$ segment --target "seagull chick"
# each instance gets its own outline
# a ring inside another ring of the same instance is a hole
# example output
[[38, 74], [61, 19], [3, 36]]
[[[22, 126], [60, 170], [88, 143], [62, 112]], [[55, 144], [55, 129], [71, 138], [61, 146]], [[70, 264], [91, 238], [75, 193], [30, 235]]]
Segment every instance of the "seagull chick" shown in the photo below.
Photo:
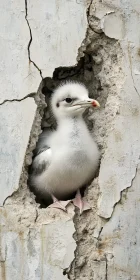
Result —
[[97, 146], [89, 131], [83, 118], [83, 112], [90, 107], [92, 108], [101, 106], [97, 101], [88, 97], [88, 91], [84, 85], [74, 82], [67, 82], [67, 83], [60, 85], [54, 92], [52, 96], [51, 103], [52, 110], [57, 122], [57, 127], [55, 131], [43, 132], [40, 136], [37, 146], [38, 154], [34, 159], [32, 165], [31, 184], [34, 188], [42, 193], [44, 197], [50, 195], [52, 196], [53, 202], [49, 207], [54, 207], [66, 211], [66, 207], [70, 200], [66, 201], [62, 200], [63, 198], [68, 196], [77, 191], [76, 197], [73, 200], [74, 205], [79, 208], [81, 213], [85, 210], [89, 209], [89, 205], [82, 198], [79, 190], [91, 180], [94, 178], [99, 162], [99, 151]]

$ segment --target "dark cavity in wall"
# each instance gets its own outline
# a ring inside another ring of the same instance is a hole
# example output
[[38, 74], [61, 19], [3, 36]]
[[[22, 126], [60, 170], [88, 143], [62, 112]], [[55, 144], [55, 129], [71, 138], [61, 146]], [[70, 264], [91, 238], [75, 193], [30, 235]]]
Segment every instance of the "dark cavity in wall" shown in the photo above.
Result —
[[[102, 89], [101, 85], [100, 80], [97, 75], [101, 71], [102, 65], [102, 61], [101, 56], [99, 60], [98, 52], [101, 47], [102, 46], [98, 47], [92, 54], [88, 53], [85, 53], [84, 57], [81, 58], [76, 66], [68, 67], [62, 67], [56, 68], [53, 74], [53, 78], [47, 77], [43, 79], [41, 86], [41, 90], [44, 95], [47, 106], [44, 110], [44, 115], [42, 119], [41, 128], [43, 130], [48, 128], [56, 128], [57, 124], [51, 112], [50, 101], [54, 90], [60, 83], [64, 83], [67, 81], [77, 81], [85, 84], [89, 91], [89, 96], [95, 98], [100, 102], [100, 96], [102, 96]], [[39, 193], [35, 192], [33, 187], [30, 186], [30, 180], [28, 184], [31, 190], [36, 196], [36, 202], [39, 203], [41, 208], [47, 207], [52, 201], [50, 200], [47, 201], [43, 199]], [[93, 113], [88, 110], [84, 112], [84, 117], [89, 129], [90, 130], [94, 129], [94, 120], [90, 121], [88, 117]], [[36, 153], [36, 148], [33, 153], [33, 159]], [[31, 166], [29, 169], [29, 176], [31, 172]], [[67, 199], [73, 198], [74, 194], [72, 196]], [[94, 53], [94, 58], [93, 56]], [[83, 191], [84, 193], [84, 188]]]

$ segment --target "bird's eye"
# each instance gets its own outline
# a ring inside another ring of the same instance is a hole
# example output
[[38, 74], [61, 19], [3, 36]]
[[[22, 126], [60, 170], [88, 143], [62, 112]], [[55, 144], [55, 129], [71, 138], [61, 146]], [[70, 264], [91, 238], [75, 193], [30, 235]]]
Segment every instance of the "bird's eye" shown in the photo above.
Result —
[[71, 98], [67, 98], [64, 100], [68, 103], [71, 103], [72, 101], [72, 99]]

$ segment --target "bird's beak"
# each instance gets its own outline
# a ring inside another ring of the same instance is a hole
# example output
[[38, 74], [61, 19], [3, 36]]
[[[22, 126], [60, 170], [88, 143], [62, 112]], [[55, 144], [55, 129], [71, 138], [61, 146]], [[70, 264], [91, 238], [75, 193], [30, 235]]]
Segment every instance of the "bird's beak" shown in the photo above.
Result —
[[87, 100], [79, 101], [78, 102], [73, 104], [73, 106], [78, 106], [78, 105], [82, 107], [100, 107], [100, 105], [98, 101], [93, 99], [88, 98]]

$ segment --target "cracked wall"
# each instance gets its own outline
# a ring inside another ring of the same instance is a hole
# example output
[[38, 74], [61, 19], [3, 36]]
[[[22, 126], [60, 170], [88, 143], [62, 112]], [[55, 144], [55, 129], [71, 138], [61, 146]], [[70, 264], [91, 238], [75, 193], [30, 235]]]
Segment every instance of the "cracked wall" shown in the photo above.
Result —
[[[32, 151], [34, 150], [38, 136], [41, 131], [41, 120], [45, 104], [40, 91], [42, 78], [46, 73], [51, 76], [54, 69], [64, 63], [67, 65], [76, 64], [77, 50], [85, 36], [87, 27], [86, 10], [87, 7], [86, 2], [78, 4], [74, 1], [69, 2], [69, 8], [64, 1], [62, 4], [57, 1], [47, 1], [40, 6], [39, 0], [34, 10], [34, 2], [28, 1], [15, 3], [11, 1], [10, 5], [7, 1], [0, 4], [2, 14], [1, 23], [3, 30], [1, 29], [1, 94], [1, 105], [0, 109], [1, 115], [1, 155], [0, 168], [1, 172], [0, 201], [0, 280], [16, 279], [67, 279], [67, 275], [63, 275], [63, 270], [69, 266], [74, 257], [74, 253], [76, 246], [73, 236], [75, 230], [73, 222], [74, 210], [71, 206], [67, 215], [46, 209], [40, 209], [33, 194], [27, 189], [28, 168], [32, 160]], [[59, 30], [64, 23], [65, 18], [65, 30], [58, 39]], [[71, 20], [73, 17], [73, 27], [75, 31], [74, 37], [70, 30]], [[66, 47], [70, 47], [69, 52], [70, 57], [62, 56], [66, 51]], [[55, 21], [50, 22], [56, 15], [58, 26]], [[82, 25], [79, 30], [79, 21]], [[66, 36], [69, 29], [69, 37]], [[51, 26], [54, 30], [50, 29]]]
[[[139, 247], [139, 223], [140, 198], [139, 185], [140, 176], [139, 169], [140, 144], [139, 121], [139, 105], [140, 101], [139, 92], [139, 36], [138, 32], [140, 5], [138, 0], [125, 2], [112, 0], [94, 1], [36, 1], [29, 0], [24, 3], [20, 1], [10, 4], [6, 1], [0, 4], [2, 12], [1, 24], [4, 28], [0, 31], [1, 39], [1, 64], [0, 68], [1, 76], [1, 119], [1, 158], [0, 213], [0, 280], [60, 279], [129, 280], [138, 280], [140, 276]], [[55, 83], [70, 77], [84, 81], [88, 87], [91, 95], [98, 99], [101, 104], [101, 109], [93, 114], [89, 112], [86, 119], [102, 153], [99, 175], [86, 190], [85, 195], [93, 210], [84, 213], [81, 217], [70, 204], [67, 215], [54, 209], [40, 208], [31, 192], [27, 186], [28, 168], [32, 160], [32, 154], [41, 129], [41, 121], [45, 104], [41, 90], [43, 77], [53, 77]], [[83, 58], [77, 67], [73, 67], [81, 57]]]

